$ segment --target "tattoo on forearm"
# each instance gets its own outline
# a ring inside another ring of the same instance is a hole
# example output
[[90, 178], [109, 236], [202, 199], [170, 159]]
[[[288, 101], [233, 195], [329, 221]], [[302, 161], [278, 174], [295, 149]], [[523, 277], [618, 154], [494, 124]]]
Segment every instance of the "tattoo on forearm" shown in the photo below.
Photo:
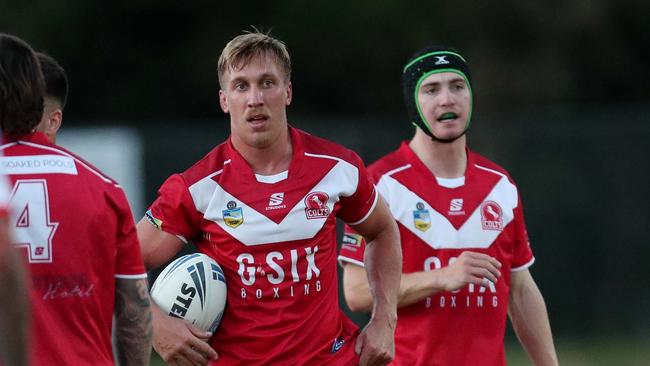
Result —
[[151, 349], [151, 341], [153, 333], [152, 322], [152, 315], [150, 307], [150, 301], [146, 279], [140, 279], [136, 280], [128, 279], [117, 279], [116, 284], [116, 300], [115, 304], [116, 326], [116, 346], [120, 365], [124, 366], [137, 365], [149, 365]]

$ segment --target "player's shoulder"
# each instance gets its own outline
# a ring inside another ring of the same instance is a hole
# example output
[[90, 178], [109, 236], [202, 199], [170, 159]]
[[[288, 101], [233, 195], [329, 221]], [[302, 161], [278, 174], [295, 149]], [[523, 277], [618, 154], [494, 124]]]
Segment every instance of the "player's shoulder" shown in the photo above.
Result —
[[79, 166], [80, 166], [90, 174], [90, 176], [95, 176], [98, 180], [108, 184], [113, 187], [120, 187], [119, 183], [107, 175], [102, 171], [90, 163], [80, 156], [64, 148], [56, 146], [65, 154], [67, 154], [72, 157], [76, 160]]
[[494, 174], [505, 176], [508, 180], [513, 181], [509, 173], [505, 168], [484, 156], [473, 151], [469, 149], [470, 159], [475, 167], [484, 171], [490, 172]]
[[403, 153], [401, 148], [389, 153], [381, 157], [375, 161], [368, 165], [368, 170], [374, 175], [381, 176], [395, 169], [409, 164]]
[[180, 174], [180, 175], [185, 181], [188, 186], [189, 186], [195, 183], [209, 175], [219, 171], [223, 169], [225, 165], [229, 163], [230, 159], [228, 151], [228, 141], [225, 141], [215, 147], [194, 164]]
[[300, 136], [303, 149], [306, 155], [326, 156], [346, 161], [355, 165], [362, 164], [362, 160], [357, 153], [350, 149], [330, 140], [314, 135], [296, 128], [293, 128], [293, 132]]

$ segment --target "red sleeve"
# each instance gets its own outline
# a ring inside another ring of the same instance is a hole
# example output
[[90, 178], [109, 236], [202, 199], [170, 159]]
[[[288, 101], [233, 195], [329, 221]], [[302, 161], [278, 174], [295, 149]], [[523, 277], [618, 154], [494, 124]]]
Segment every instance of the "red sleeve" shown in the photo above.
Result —
[[146, 272], [141, 255], [137, 233], [134, 220], [125, 195], [120, 189], [119, 193], [115, 200], [115, 204], [118, 218], [117, 222], [116, 255], [115, 273], [116, 277], [128, 277], [132, 276], [141, 277], [146, 277]]
[[180, 174], [174, 174], [165, 181], [159, 190], [157, 198], [150, 207], [145, 216], [153, 225], [162, 230], [171, 234], [183, 237], [187, 240], [192, 238], [199, 234], [202, 217], [196, 209], [194, 202], [189, 192], [186, 182]]
[[350, 263], [361, 266], [364, 266], [364, 255], [366, 243], [364, 238], [349, 226], [345, 224], [341, 247], [338, 260], [341, 264]]
[[511, 270], [516, 271], [525, 269], [534, 263], [534, 257], [531, 249], [523, 215], [523, 210], [521, 198], [518, 196], [519, 203], [514, 212], [514, 222], [515, 238], [511, 266]]
[[358, 224], [364, 221], [370, 214], [374, 208], [378, 198], [376, 190], [362, 161], [355, 153], [354, 156], [354, 161], [349, 162], [354, 165], [357, 171], [356, 191], [350, 197], [341, 197], [341, 208], [338, 216], [347, 223], [352, 224]]
[[9, 185], [9, 179], [4, 175], [0, 175], [0, 217], [5, 218], [9, 216], [9, 202], [11, 189]]

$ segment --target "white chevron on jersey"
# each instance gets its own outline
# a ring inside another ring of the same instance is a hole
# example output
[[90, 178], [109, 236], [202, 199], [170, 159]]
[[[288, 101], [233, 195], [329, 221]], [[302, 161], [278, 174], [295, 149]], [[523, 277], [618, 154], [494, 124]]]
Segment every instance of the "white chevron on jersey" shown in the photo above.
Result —
[[[235, 239], [248, 246], [260, 245], [278, 242], [311, 239], [321, 230], [328, 218], [306, 219], [304, 199], [299, 200], [283, 220], [277, 224], [222, 188], [213, 178], [223, 171], [219, 171], [202, 179], [190, 186], [189, 190], [196, 208], [200, 212], [204, 215], [204, 219], [212, 221]], [[340, 198], [350, 196], [356, 192], [359, 176], [359, 171], [355, 166], [341, 159], [329, 156], [310, 154], [305, 153], [310, 157], [323, 158], [336, 160], [337, 164], [308, 192], [324, 192], [328, 194], [329, 198], [326, 205], [331, 212]], [[234, 228], [229, 226], [224, 222], [223, 211], [230, 200], [236, 202], [238, 207], [242, 207], [244, 222], [239, 226]]]
[[[446, 217], [433, 209], [428, 203], [395, 179], [391, 175], [399, 171], [410, 168], [410, 164], [389, 172], [382, 176], [377, 186], [378, 191], [383, 195], [390, 204], [390, 210], [397, 221], [434, 249], [455, 249], [478, 248], [488, 248], [501, 233], [501, 231], [491, 230], [482, 230], [480, 204], [458, 231], [456, 230]], [[514, 218], [513, 210], [517, 207], [518, 203], [517, 189], [508, 179], [505, 175], [490, 169], [475, 165], [478, 168], [498, 174], [501, 178], [484, 200], [497, 202], [503, 208], [503, 226], [507, 226]], [[424, 232], [416, 228], [413, 217], [413, 212], [418, 202], [423, 203], [430, 216], [432, 229]]]

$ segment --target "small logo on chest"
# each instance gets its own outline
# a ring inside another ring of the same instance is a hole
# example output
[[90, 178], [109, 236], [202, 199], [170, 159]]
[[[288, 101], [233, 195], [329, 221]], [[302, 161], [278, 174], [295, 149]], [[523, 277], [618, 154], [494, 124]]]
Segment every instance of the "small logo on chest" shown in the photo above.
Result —
[[461, 215], [465, 215], [465, 211], [463, 209], [463, 204], [464, 202], [462, 198], [455, 198], [450, 201], [450, 207], [448, 213], [448, 215], [453, 216]]
[[330, 214], [330, 210], [327, 205], [329, 198], [328, 194], [324, 192], [311, 192], [304, 199], [306, 219], [312, 219], [327, 218]]
[[286, 204], [283, 204], [284, 197], [284, 193], [283, 192], [281, 193], [275, 193], [271, 194], [268, 205], [266, 208], [267, 212], [269, 210], [273, 210], [286, 208]]
[[331, 354], [335, 354], [337, 352], [344, 346], [346, 340], [342, 339], [335, 338], [332, 346], [331, 353]]
[[425, 232], [431, 228], [431, 220], [430, 215], [428, 210], [426, 210], [424, 205], [421, 201], [416, 204], [416, 210], [413, 211], [413, 215], [414, 223], [415, 228], [423, 232]]
[[243, 211], [241, 207], [236, 207], [237, 205], [235, 201], [229, 201], [227, 204], [227, 209], [222, 211], [223, 219], [225, 224], [230, 227], [235, 228], [239, 226], [244, 222]]
[[503, 219], [503, 213], [502, 209], [499, 204], [493, 201], [486, 201], [482, 203], [480, 208], [482, 228], [485, 230], [493, 230], [502, 231], [504, 226]]

